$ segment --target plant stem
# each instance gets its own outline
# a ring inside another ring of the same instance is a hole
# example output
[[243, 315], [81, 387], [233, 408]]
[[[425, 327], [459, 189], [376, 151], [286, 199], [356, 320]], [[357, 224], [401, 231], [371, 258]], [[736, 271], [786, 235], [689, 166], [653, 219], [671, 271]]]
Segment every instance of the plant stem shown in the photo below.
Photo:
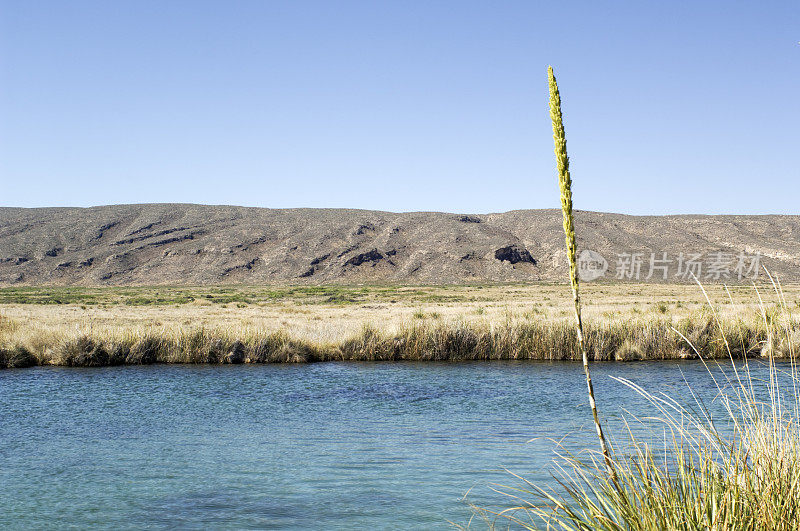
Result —
[[616, 485], [616, 476], [609, 451], [599, 419], [588, 362], [588, 356], [585, 344], [582, 324], [576, 251], [576, 241], [573, 215], [571, 185], [565, 133], [562, 117], [560, 96], [556, 80], [551, 65], [548, 69], [550, 101], [549, 102], [556, 156], [563, 217], [563, 226], [570, 267], [570, 277], [574, 302], [574, 313], [576, 321], [577, 337], [582, 356], [583, 367], [586, 379], [590, 404], [596, 429], [605, 463], [612, 480]]

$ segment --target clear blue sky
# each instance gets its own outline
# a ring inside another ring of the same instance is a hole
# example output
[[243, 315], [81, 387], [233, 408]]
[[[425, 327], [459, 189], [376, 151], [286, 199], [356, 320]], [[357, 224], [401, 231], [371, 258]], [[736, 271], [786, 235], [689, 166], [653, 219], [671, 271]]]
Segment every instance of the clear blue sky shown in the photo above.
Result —
[[553, 64], [560, 84], [578, 209], [644, 214], [683, 213], [800, 213], [800, 1], [740, 2], [328, 1], [0, 1], [0, 206], [84, 206], [113, 203], [186, 202], [274, 207], [347, 207], [398, 211], [431, 210], [479, 213], [559, 206], [547, 100], [546, 65]]

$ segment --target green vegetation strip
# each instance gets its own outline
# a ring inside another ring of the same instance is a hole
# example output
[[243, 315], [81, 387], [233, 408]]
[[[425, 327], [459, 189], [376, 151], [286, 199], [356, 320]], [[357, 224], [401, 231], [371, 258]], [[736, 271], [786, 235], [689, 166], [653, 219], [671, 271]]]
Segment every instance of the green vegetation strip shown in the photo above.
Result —
[[[300, 304], [318, 304], [341, 305], [358, 304], [366, 302], [403, 302], [426, 303], [474, 302], [489, 301], [488, 297], [462, 293], [448, 293], [448, 287], [385, 287], [316, 286], [257, 287], [158, 287], [16, 287], [0, 288], [0, 304], [27, 304], [50, 305], [68, 304], [88, 306], [93, 305], [122, 305], [137, 306], [180, 305], [203, 301], [216, 304], [242, 303], [247, 304], [261, 304], [284, 300], [292, 300]], [[462, 289], [480, 291], [481, 286], [474, 286]]]

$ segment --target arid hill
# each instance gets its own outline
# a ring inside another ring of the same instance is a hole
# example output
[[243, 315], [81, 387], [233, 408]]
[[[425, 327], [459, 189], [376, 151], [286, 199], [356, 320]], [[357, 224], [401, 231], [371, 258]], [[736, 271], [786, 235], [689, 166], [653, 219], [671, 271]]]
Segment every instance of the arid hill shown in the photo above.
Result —
[[[148, 204], [73, 208], [0, 208], [0, 285], [78, 284], [82, 285], [338, 283], [448, 283], [549, 280], [564, 279], [565, 257], [560, 210], [530, 210], [481, 215], [426, 212], [399, 213], [337, 209], [276, 209], [178, 204]], [[599, 252], [609, 263], [604, 279], [614, 279], [622, 268], [635, 280], [635, 264], [641, 259], [640, 281], [649, 274], [651, 258], [666, 259], [650, 280], [662, 280], [666, 267], [668, 281], [690, 281], [684, 270], [693, 253], [702, 253], [693, 262], [702, 262], [701, 277], [707, 281], [745, 281], [755, 256], [784, 281], [800, 282], [800, 216], [634, 216], [589, 212], [576, 212], [579, 247]]]

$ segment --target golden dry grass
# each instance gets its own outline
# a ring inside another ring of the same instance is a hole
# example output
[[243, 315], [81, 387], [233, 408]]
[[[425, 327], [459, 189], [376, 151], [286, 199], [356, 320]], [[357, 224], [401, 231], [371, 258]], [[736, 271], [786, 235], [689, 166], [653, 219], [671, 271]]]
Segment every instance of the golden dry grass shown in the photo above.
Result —
[[[129, 297], [170, 300], [169, 288], [95, 289], [92, 296], [67, 304], [55, 304], [45, 288], [34, 293], [42, 303], [0, 303], [0, 348], [10, 351], [19, 347], [30, 353], [38, 363], [66, 363], [64, 352], [75, 351], [75, 342], [84, 337], [110, 351], [120, 343], [132, 345], [147, 338], [157, 338], [163, 351], [154, 361], [203, 361], [207, 358], [186, 355], [186, 338], [202, 336], [225, 352], [207, 359], [216, 362], [238, 340], [250, 351], [265, 337], [279, 337], [302, 349], [306, 354], [278, 357], [275, 361], [322, 359], [454, 359], [504, 357], [574, 359], [574, 334], [571, 330], [572, 302], [569, 285], [519, 285], [418, 287], [359, 287], [330, 292], [296, 291], [284, 287], [281, 296], [262, 296], [264, 288], [237, 288], [216, 300], [195, 295], [210, 288], [180, 288], [182, 297], [188, 293], [195, 300], [183, 303], [131, 304]], [[673, 325], [698, 339], [711, 333], [703, 293], [694, 285], [587, 284], [584, 293], [584, 311], [589, 351], [595, 359], [629, 359], [684, 356], [679, 338], [669, 330]], [[734, 342], [747, 342], [743, 350], [752, 352], [765, 333], [751, 287], [739, 286], [726, 291], [721, 285], [707, 288]], [[800, 286], [784, 287], [789, 304], [799, 305]], [[448, 341], [451, 347], [430, 347], [437, 340]], [[412, 348], [407, 341], [412, 335], [417, 342]], [[354, 343], [362, 344], [353, 354]]]

